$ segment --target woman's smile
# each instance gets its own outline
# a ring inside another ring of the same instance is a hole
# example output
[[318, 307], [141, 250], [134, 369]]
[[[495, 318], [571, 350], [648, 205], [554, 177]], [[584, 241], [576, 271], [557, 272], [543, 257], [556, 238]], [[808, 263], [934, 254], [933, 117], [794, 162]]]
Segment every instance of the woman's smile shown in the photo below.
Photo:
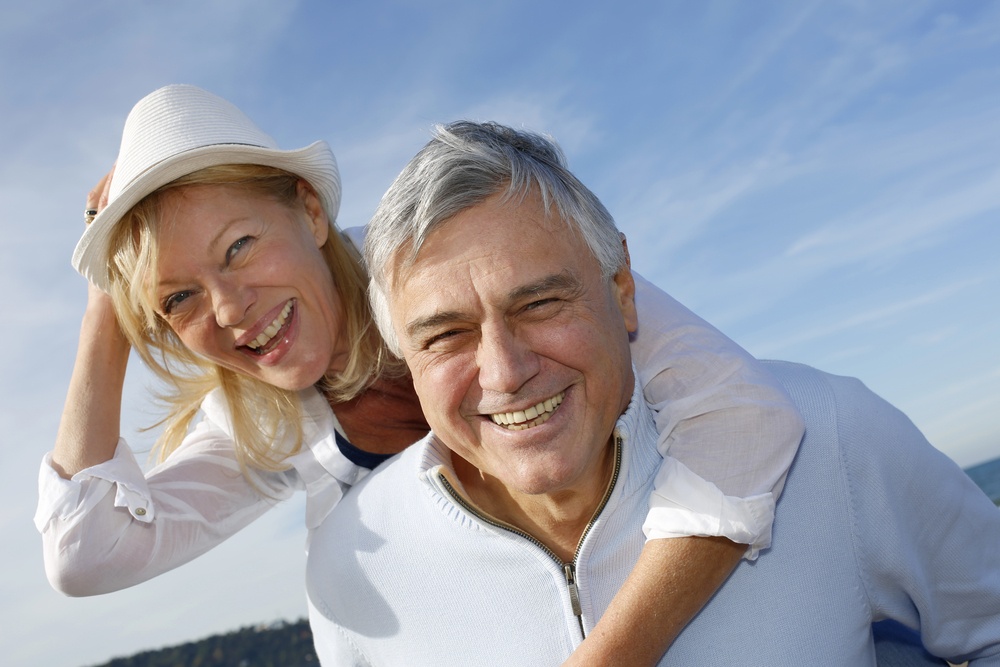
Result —
[[[294, 307], [295, 299], [289, 299], [284, 305], [276, 317], [257, 335], [247, 342], [242, 344], [238, 342], [238, 346], [242, 345], [250, 349], [258, 356], [262, 356], [271, 352], [287, 333], [290, 323], [289, 317]], [[240, 338], [244, 339], [250, 336], [250, 331]]]

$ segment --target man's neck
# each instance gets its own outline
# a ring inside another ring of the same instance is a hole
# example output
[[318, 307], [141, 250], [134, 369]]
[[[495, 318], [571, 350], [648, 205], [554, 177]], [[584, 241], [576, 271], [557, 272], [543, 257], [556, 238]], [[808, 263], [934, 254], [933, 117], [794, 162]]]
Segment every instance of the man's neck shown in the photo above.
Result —
[[536, 539], [548, 547], [564, 562], [572, 561], [577, 547], [587, 527], [603, 503], [616, 468], [617, 446], [609, 442], [594, 474], [581, 484], [551, 493], [527, 495], [510, 489], [495, 478], [485, 474], [457, 455], [451, 455], [453, 468], [468, 498], [479, 511]]

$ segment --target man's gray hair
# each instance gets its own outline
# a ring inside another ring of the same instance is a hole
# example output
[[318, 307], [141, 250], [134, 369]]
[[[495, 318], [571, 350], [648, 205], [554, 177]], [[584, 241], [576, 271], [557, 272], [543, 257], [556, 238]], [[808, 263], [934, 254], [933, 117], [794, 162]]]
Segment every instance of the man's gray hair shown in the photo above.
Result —
[[[604, 279], [609, 279], [627, 263], [621, 237], [611, 215], [595, 195], [568, 170], [563, 152], [554, 141], [533, 132], [518, 130], [491, 122], [459, 121], [435, 128], [434, 136], [407, 165], [383, 197], [367, 229], [364, 255], [370, 276], [369, 294], [376, 323], [390, 350], [402, 356], [390, 321], [387, 296], [391, 269], [405, 266], [414, 260], [422, 244], [436, 228], [458, 214], [503, 191], [505, 200], [518, 202], [534, 190], [540, 194], [545, 212], [555, 211], [586, 242], [600, 265]], [[404, 258], [398, 254], [407, 250], [410, 254]]]

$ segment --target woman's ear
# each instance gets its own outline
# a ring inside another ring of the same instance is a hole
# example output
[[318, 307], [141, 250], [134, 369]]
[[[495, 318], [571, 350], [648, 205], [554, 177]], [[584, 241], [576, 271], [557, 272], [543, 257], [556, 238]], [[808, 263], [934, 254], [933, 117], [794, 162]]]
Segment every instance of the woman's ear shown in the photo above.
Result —
[[299, 180], [297, 186], [297, 194], [303, 205], [310, 231], [315, 239], [317, 247], [323, 246], [326, 242], [330, 231], [331, 225], [322, 204], [321, 200], [311, 185], [304, 180]]

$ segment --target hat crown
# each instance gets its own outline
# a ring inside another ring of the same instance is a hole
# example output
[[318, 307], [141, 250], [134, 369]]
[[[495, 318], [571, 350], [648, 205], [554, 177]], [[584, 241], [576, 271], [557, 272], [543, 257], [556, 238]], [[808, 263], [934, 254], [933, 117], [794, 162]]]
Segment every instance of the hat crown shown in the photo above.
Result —
[[212, 145], [235, 144], [277, 149], [277, 144], [271, 137], [259, 129], [246, 115], [230, 102], [198, 87], [185, 84], [174, 84], [158, 89], [138, 102], [127, 117], [108, 199], [113, 200], [140, 175], [171, 157], [196, 149]]

